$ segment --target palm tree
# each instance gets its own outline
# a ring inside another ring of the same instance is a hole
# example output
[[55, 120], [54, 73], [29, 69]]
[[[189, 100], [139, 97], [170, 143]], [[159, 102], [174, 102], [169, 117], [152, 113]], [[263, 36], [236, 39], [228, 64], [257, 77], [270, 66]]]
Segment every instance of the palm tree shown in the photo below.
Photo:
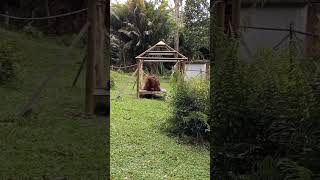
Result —
[[167, 37], [173, 24], [171, 21], [168, 8], [167, 10], [168, 4], [167, 0], [161, 1], [159, 6], [156, 6], [156, 2], [145, 2], [142, 0], [130, 0], [124, 4], [113, 4], [111, 12], [111, 32], [112, 36], [111, 41], [112, 46], [117, 53], [114, 53], [115, 57], [114, 62], [124, 64], [133, 63], [134, 57], [149, 48], [150, 46]]

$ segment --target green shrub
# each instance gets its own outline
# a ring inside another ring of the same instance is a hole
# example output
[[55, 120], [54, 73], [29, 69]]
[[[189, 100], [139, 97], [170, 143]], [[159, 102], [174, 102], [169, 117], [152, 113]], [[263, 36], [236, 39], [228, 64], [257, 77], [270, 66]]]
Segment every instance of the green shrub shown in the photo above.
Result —
[[170, 129], [171, 131], [180, 135], [184, 135], [192, 137], [203, 140], [208, 138], [209, 128], [208, 120], [209, 100], [209, 82], [204, 80], [197, 79], [193, 79], [185, 82], [181, 81], [176, 83], [170, 98], [170, 101], [173, 107], [173, 117], [169, 119]]
[[211, 82], [211, 113], [210, 121], [212, 136], [210, 147], [214, 150], [211, 156], [211, 170], [215, 179], [309, 179], [315, 179], [319, 169], [318, 165], [320, 154], [320, 77], [319, 62], [316, 66], [312, 61], [295, 59], [291, 62], [288, 55], [276, 55], [268, 51], [264, 50], [257, 54], [253, 63], [247, 64], [241, 63], [237, 56], [237, 42], [227, 41], [232, 44], [222, 45], [216, 50], [217, 58], [211, 69], [214, 78]]
[[1, 42], [0, 43], [0, 84], [3, 84], [10, 81], [11, 80], [16, 77], [16, 70], [19, 62], [21, 58], [21, 55], [18, 50], [13, 44], [13, 43], [7, 41], [3, 41]]

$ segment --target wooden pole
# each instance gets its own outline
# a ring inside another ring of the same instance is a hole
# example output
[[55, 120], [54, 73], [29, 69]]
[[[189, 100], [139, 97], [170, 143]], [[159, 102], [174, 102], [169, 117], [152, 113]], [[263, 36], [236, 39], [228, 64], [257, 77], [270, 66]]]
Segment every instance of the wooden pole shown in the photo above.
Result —
[[95, 86], [94, 80], [95, 82], [94, 69], [95, 61], [97, 58], [97, 24], [98, 26], [97, 19], [98, 21], [97, 15], [97, 11], [96, 7], [97, 3], [97, 0], [89, 0], [88, 3], [88, 21], [90, 24], [88, 35], [88, 54], [86, 74], [86, 87], [85, 108], [85, 113], [88, 115], [92, 115], [94, 112], [94, 98], [93, 93]]
[[[46, 10], [46, 16], [49, 17], [50, 15], [50, 9], [48, 0], [44, 0], [45, 12]], [[48, 19], [47, 22], [47, 26], [49, 29], [50, 23], [50, 19]]]
[[75, 87], [76, 84], [83, 68], [85, 64], [87, 58], [87, 54], [86, 52], [83, 58], [80, 66], [76, 75], [72, 84], [72, 87]]
[[292, 64], [293, 58], [293, 23], [290, 23], [290, 29], [289, 34], [290, 32], [289, 37], [290, 37], [289, 44], [289, 53], [290, 61]]
[[222, 2], [219, 2], [216, 6], [216, 13], [217, 21], [216, 23], [219, 29], [223, 32], [224, 32], [225, 26], [225, 2], [226, 1], [222, 0]]
[[175, 6], [175, 13], [176, 25], [177, 25], [174, 38], [175, 43], [174, 45], [174, 49], [177, 51], [179, 51], [179, 30], [180, 20], [179, 22], [180, 17], [179, 19], [180, 13], [180, 0], [174, 0]]
[[105, 88], [106, 84], [106, 75], [104, 63], [104, 57], [105, 37], [105, 4], [106, 6], [105, 0], [98, 0], [97, 7], [97, 31], [96, 40], [97, 44], [96, 55], [97, 57], [95, 65], [96, 75], [96, 88]]
[[[7, 15], [7, 17], [5, 17], [5, 27], [8, 28], [9, 28], [9, 23], [10, 19]], [[8, 15], [9, 15], [8, 11], [6, 11], [5, 14]]]
[[138, 61], [137, 74], [137, 81], [136, 79], [137, 85], [137, 97], [140, 98], [140, 92], [139, 94], [140, 86], [140, 77], [141, 73], [140, 70], [141, 64], [141, 60]]
[[108, 4], [105, 9], [105, 13], [106, 11], [107, 15], [105, 15], [105, 26], [104, 24], [105, 30], [105, 38], [106, 54], [105, 58], [106, 66], [106, 77], [107, 81], [110, 81], [110, 73], [111, 57], [111, 52], [110, 35], [110, 5]]
[[232, 27], [234, 32], [234, 36], [237, 38], [239, 38], [240, 32], [239, 33], [240, 20], [240, 16], [241, 4], [241, 0], [232, 0]]

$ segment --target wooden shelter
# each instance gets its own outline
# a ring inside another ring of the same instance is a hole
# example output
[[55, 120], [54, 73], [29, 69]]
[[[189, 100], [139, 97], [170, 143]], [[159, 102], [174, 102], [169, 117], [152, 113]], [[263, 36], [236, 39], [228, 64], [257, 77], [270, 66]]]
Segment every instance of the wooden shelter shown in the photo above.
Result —
[[166, 92], [163, 88], [159, 91], [147, 91], [142, 89], [143, 75], [143, 63], [146, 62], [150, 62], [154, 63], [161, 62], [171, 62], [176, 64], [175, 66], [179, 71], [183, 73], [184, 72], [184, 68], [185, 62], [188, 58], [183, 55], [171, 47], [166, 44], [162, 41], [160, 41], [155, 45], [150, 48], [136, 57], [138, 63], [137, 72], [137, 96], [139, 99], [140, 95], [155, 94], [161, 94]]

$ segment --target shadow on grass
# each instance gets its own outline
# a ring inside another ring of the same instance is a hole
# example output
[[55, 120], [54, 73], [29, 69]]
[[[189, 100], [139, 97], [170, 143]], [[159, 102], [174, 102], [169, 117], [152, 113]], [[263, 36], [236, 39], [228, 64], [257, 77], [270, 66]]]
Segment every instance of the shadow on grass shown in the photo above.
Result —
[[155, 95], [154, 95], [148, 94], [150, 95], [145, 95], [141, 96], [141, 98], [150, 99], [152, 100], [165, 101], [165, 96]]

